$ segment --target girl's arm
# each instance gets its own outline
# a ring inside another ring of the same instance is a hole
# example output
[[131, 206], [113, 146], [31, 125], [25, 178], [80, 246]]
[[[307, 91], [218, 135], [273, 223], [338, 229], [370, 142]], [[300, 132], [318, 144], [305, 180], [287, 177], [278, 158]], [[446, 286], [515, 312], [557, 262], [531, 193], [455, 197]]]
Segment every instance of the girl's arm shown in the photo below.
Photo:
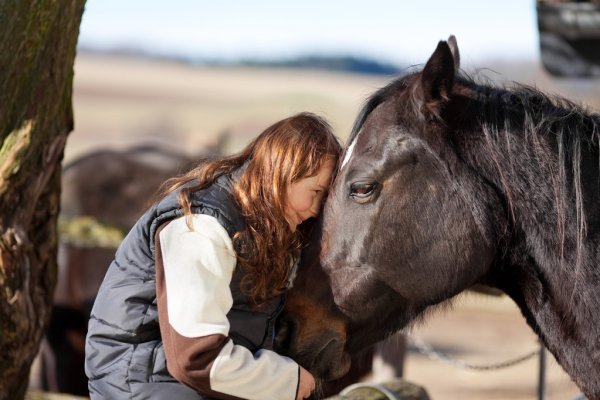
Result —
[[221, 399], [234, 399], [281, 400], [297, 398], [299, 378], [299, 366], [292, 360], [268, 350], [261, 350], [255, 353], [242, 346], [237, 345], [228, 337], [229, 323], [226, 316], [233, 304], [229, 285], [236, 263], [236, 259], [231, 240], [226, 231], [213, 216], [199, 214], [192, 216], [194, 230], [190, 231], [183, 217], [172, 221], [157, 234], [156, 247], [157, 295], [160, 328], [169, 372], [177, 379], [201, 393]]

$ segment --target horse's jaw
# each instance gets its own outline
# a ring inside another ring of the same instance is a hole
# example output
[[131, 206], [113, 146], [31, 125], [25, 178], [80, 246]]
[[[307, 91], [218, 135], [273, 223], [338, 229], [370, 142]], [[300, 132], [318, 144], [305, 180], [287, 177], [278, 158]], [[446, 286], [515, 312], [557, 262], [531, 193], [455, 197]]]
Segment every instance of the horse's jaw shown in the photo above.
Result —
[[368, 348], [385, 339], [396, 332], [403, 331], [409, 329], [414, 323], [422, 320], [425, 314], [426, 306], [419, 306], [410, 304], [405, 302], [399, 303], [391, 303], [387, 314], [380, 314], [380, 318], [365, 320], [358, 323], [351, 323], [348, 328], [348, 336], [347, 347], [350, 354], [355, 354]]

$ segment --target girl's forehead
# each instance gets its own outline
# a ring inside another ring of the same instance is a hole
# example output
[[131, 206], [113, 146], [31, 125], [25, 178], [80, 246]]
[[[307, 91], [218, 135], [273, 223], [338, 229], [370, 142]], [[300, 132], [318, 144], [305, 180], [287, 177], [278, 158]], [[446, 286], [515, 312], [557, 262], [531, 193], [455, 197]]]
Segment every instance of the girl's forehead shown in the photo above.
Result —
[[332, 160], [326, 160], [321, 167], [316, 177], [318, 184], [325, 187], [329, 186], [331, 179], [336, 163]]
[[300, 177], [297, 181], [304, 181], [308, 183], [323, 183], [326, 185], [328, 185], [334, 169], [336, 164], [335, 160], [329, 158], [324, 161], [317, 171], [313, 175], [309, 176]]

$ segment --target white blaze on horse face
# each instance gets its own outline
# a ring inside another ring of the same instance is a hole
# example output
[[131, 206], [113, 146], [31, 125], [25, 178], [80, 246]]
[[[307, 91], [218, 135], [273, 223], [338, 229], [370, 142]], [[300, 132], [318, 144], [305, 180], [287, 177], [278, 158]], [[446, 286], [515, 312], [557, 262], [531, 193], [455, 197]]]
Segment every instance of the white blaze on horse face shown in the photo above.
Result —
[[344, 165], [349, 161], [353, 152], [355, 144], [356, 144], [358, 135], [357, 135], [352, 142], [348, 148], [347, 149], [344, 158], [340, 167], [340, 170], [343, 169]]

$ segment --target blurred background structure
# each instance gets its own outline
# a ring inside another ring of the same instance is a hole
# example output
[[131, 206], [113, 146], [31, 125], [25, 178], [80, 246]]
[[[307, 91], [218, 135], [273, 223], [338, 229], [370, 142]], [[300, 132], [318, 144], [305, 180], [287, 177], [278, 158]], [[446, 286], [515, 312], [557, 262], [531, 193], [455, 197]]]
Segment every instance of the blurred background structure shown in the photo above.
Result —
[[[57, 313], [76, 323], [54, 322], [59, 332], [52, 331], [44, 349], [55, 347], [82, 357], [82, 340], [94, 288], [112, 256], [114, 242], [105, 237], [128, 230], [161, 179], [206, 154], [231, 154], [273, 122], [300, 111], [311, 111], [326, 117], [344, 142], [363, 102], [371, 93], [414, 65], [423, 65], [439, 41], [456, 34], [461, 54], [461, 67], [466, 73], [496, 83], [522, 82], [600, 109], [600, 81], [583, 78], [558, 78], [548, 73], [542, 64], [535, 0], [395, 1], [391, 0], [286, 2], [271, 0], [209, 2], [190, 0], [88, 0], [82, 23], [75, 69], [74, 96], [75, 127], [65, 149], [63, 220], [80, 224], [63, 226], [64, 240], [56, 299]], [[514, 305], [507, 298], [490, 298], [473, 293], [456, 302], [453, 311], [430, 317], [427, 324], [413, 328], [410, 334], [457, 358], [484, 365], [513, 358], [537, 348], [537, 340]], [[401, 374], [426, 388], [432, 399], [535, 399], [538, 363], [533, 359], [503, 371], [480, 372], [437, 363], [409, 346], [406, 363], [390, 361], [390, 343], [373, 361], [373, 373], [366, 379], [381, 380]], [[552, 358], [548, 365], [547, 399], [573, 398], [579, 391]], [[53, 372], [75, 368], [72, 377], [83, 372], [77, 365], [61, 365], [49, 359], [31, 384], [62, 391]], [[120, 220], [97, 217], [103, 208], [127, 204], [129, 208]], [[100, 250], [93, 250], [70, 235], [81, 235], [105, 242]]]

